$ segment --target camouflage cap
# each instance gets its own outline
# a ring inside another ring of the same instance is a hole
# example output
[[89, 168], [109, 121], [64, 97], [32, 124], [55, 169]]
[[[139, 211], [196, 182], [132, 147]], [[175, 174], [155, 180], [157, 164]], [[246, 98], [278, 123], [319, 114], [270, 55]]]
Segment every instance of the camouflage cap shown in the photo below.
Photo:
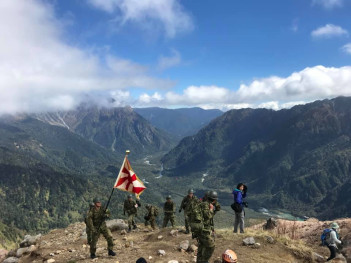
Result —
[[128, 198], [132, 198], [132, 195], [130, 194], [129, 193]]
[[216, 200], [218, 199], [218, 195], [216, 191], [211, 191], [209, 192], [207, 197], [209, 198], [207, 199]]
[[171, 199], [171, 195], [168, 195], [166, 198], [166, 200], [170, 200]]
[[194, 194], [194, 190], [193, 189], [189, 189], [188, 192], [188, 194]]

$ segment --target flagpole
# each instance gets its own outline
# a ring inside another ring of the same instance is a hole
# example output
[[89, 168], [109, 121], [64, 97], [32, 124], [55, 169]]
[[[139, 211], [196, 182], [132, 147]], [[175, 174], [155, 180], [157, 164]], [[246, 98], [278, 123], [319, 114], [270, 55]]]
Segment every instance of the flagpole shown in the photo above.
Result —
[[[124, 166], [125, 161], [130, 152], [130, 150], [126, 150], [126, 154], [124, 160], [120, 169], [119, 175], [120, 174]], [[114, 186], [112, 190], [109, 198], [105, 208], [105, 213], [107, 209], [109, 204], [115, 188]]]

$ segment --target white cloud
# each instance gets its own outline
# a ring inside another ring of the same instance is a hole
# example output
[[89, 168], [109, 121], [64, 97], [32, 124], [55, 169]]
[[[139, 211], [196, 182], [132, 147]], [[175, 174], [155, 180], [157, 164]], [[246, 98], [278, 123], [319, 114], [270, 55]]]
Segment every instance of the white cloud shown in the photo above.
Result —
[[172, 87], [174, 83], [168, 80], [157, 79], [148, 75], [147, 68], [131, 61], [111, 56], [106, 51], [104, 56], [98, 55], [91, 51], [78, 48], [65, 43], [63, 34], [64, 24], [56, 19], [52, 6], [45, 4], [41, 1], [31, 0], [26, 1], [16, 0], [0, 1], [0, 34], [2, 38], [0, 42], [0, 114], [20, 112], [34, 112], [46, 110], [64, 110], [72, 108], [87, 98], [98, 98], [102, 100], [103, 94], [112, 96], [113, 91], [134, 87], [150, 89], [167, 88]]
[[[254, 80], [249, 84], [242, 84], [238, 90], [233, 90], [226, 88], [214, 86], [191, 86], [185, 89], [182, 93], [168, 92], [157, 101], [157, 105], [162, 106], [174, 107], [179, 106], [197, 106], [205, 108], [216, 108], [224, 110], [252, 107], [253, 108], [268, 108], [275, 109], [290, 108], [296, 105], [302, 104], [320, 99], [331, 98], [339, 96], [351, 96], [351, 66], [337, 68], [320, 66], [316, 66], [292, 73], [290, 76], [284, 78], [276, 76]], [[150, 106], [139, 99], [135, 104], [140, 107]], [[155, 103], [155, 101], [150, 101], [150, 103]]]
[[351, 54], [351, 43], [347, 43], [349, 44], [344, 45], [342, 48], [343, 51], [348, 54]]
[[179, 65], [181, 62], [181, 56], [179, 52], [177, 50], [173, 49], [171, 50], [172, 54], [172, 55], [168, 57], [164, 56], [161, 56], [158, 61], [158, 66], [156, 67], [160, 70], [165, 70], [165, 69], [173, 67]]
[[331, 24], [326, 24], [325, 26], [317, 28], [311, 32], [311, 36], [317, 38], [323, 37], [324, 38], [328, 38], [338, 36], [348, 36], [348, 31], [339, 26], [338, 26]]
[[90, 4], [97, 8], [98, 8], [112, 14], [118, 14], [118, 18], [114, 20], [120, 25], [123, 25], [127, 23], [133, 23], [148, 30], [153, 30], [159, 27], [160, 23], [162, 25], [162, 29], [169, 38], [175, 37], [175, 35], [181, 32], [191, 31], [193, 28], [193, 23], [191, 17], [185, 11], [179, 2], [179, 0], [89, 0]]
[[320, 5], [324, 7], [326, 9], [333, 9], [335, 7], [342, 7], [343, 5], [343, 0], [312, 0], [312, 5]]

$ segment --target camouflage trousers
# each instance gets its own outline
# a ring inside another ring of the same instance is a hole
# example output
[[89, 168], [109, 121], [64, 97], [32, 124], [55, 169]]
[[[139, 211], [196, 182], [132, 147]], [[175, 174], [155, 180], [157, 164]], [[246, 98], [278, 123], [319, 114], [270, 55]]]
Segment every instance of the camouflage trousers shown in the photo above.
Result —
[[133, 214], [128, 214], [128, 227], [131, 228], [132, 226], [136, 226], [135, 220], [134, 219], [136, 215], [135, 213], [131, 213]]
[[167, 227], [168, 221], [170, 221], [173, 228], [175, 225], [175, 217], [174, 213], [165, 213], [164, 216], [163, 224], [163, 228]]
[[145, 226], [148, 226], [150, 224], [153, 230], [154, 229], [156, 228], [156, 221], [155, 217], [150, 217], [150, 219], [149, 220], [145, 220]]
[[198, 242], [197, 263], [208, 263], [215, 249], [215, 243], [214, 239], [211, 235], [211, 232], [209, 231], [204, 231], [200, 234], [199, 234], [197, 238]]
[[103, 223], [100, 228], [99, 232], [97, 233], [92, 232], [92, 237], [90, 245], [90, 252], [91, 254], [95, 254], [96, 250], [96, 245], [101, 234], [103, 235], [107, 242], [108, 250], [112, 250], [113, 248], [113, 241], [111, 232], [107, 227], [105, 223]]
[[187, 232], [190, 232], [189, 218], [186, 211], [184, 211], [184, 213], [185, 227]]
[[92, 241], [92, 233], [91, 229], [87, 226], [86, 227], [87, 241], [88, 244], [90, 245]]

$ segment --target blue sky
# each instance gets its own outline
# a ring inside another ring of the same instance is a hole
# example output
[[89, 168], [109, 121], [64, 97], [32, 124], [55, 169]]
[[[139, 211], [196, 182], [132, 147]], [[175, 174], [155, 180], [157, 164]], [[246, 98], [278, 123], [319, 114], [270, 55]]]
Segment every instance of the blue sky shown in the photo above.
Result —
[[9, 0], [0, 2], [0, 33], [7, 39], [0, 46], [0, 91], [3, 95], [0, 108], [0, 113], [34, 112], [71, 109], [86, 101], [106, 105], [109, 97], [115, 99], [113, 106], [130, 105], [140, 107], [158, 106], [171, 108], [199, 106], [205, 108], [229, 109], [247, 107], [264, 107], [278, 109], [319, 99], [351, 94], [351, 69], [350, 65], [351, 53], [351, 2], [346, 0], [248, 0], [244, 1], [230, 0], [215, 1], [201, 0], [182, 1], [176, 0], [55, 0]]

